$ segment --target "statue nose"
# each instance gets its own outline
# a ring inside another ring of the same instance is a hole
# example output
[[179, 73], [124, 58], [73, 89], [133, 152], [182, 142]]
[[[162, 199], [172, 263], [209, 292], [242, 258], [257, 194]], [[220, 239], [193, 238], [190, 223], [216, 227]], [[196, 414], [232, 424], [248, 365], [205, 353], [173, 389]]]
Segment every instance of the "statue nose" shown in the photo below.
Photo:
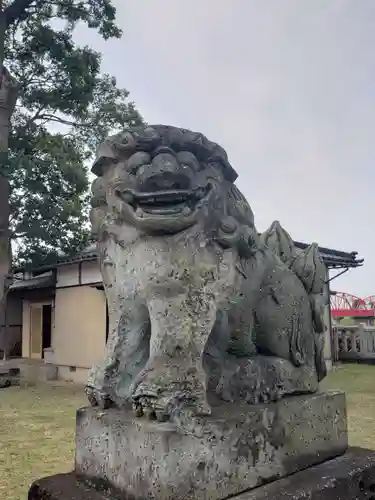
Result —
[[151, 169], [153, 173], [167, 174], [167, 173], [171, 174], [179, 172], [182, 168], [179, 163], [175, 155], [170, 153], [164, 153], [157, 154], [153, 159], [151, 165]]
[[187, 189], [191, 188], [192, 182], [192, 173], [191, 169], [181, 166], [174, 155], [167, 153], [162, 153], [155, 156], [151, 164], [144, 172], [142, 176], [138, 178], [138, 186], [140, 190], [152, 192], [153, 191], [170, 190]]

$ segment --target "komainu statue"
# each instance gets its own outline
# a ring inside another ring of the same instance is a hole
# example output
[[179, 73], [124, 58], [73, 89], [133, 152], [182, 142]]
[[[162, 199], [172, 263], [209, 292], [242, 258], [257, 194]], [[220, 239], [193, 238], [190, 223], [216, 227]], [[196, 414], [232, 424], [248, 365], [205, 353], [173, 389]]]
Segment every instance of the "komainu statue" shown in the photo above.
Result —
[[277, 400], [287, 395], [317, 392], [319, 382], [326, 374], [323, 352], [323, 321], [325, 268], [315, 243], [303, 251], [296, 248], [288, 233], [276, 222], [262, 235], [257, 232], [251, 207], [234, 183], [237, 176], [222, 148], [199, 133], [171, 126], [156, 125], [121, 133], [107, 139], [99, 149], [93, 172], [99, 177], [93, 182], [91, 221], [97, 238], [101, 269], [109, 311], [110, 328], [104, 361], [91, 369], [86, 389], [91, 405], [123, 407], [132, 404], [137, 414], [166, 421], [183, 410], [193, 415], [207, 415], [219, 401], [257, 403]]

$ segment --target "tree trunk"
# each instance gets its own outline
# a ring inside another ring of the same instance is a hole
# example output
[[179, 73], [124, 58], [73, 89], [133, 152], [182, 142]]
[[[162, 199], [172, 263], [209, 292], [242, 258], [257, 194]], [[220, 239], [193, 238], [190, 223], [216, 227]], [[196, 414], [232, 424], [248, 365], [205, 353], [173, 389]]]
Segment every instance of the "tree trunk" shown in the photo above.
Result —
[[0, 14], [0, 326], [2, 331], [0, 331], [0, 348], [6, 357], [7, 334], [5, 324], [6, 295], [11, 281], [12, 264], [9, 222], [10, 210], [9, 198], [10, 192], [8, 179], [4, 176], [4, 172], [8, 157], [8, 145], [10, 121], [12, 115], [17, 101], [17, 84], [15, 80], [4, 66], [5, 17], [2, 8]]
[[0, 350], [3, 351], [3, 359], [5, 359], [7, 354], [8, 339], [7, 337], [8, 333], [6, 325], [6, 299], [7, 293], [11, 279], [11, 251], [9, 229], [9, 184], [7, 179], [0, 174], [0, 309], [1, 327], [0, 334]]

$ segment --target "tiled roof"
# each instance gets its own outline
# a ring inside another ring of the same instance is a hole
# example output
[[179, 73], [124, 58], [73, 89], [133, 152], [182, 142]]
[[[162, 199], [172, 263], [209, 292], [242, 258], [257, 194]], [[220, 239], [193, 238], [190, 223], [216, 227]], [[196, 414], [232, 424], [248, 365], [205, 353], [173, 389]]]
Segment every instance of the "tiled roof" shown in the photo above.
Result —
[[[319, 251], [326, 266], [330, 268], [354, 268], [363, 266], [364, 259], [358, 259], [358, 252], [354, 251], [350, 252], [346, 252], [319, 246]], [[308, 245], [308, 244], [294, 241], [296, 248], [305, 249]]]
[[[324, 262], [328, 268], [354, 268], [362, 266], [364, 259], [358, 259], [358, 252], [345, 252], [324, 247], [319, 247], [319, 250], [322, 256]], [[85, 261], [92, 261], [97, 259], [97, 252], [95, 244], [90, 244], [83, 252], [72, 257], [62, 257], [54, 264], [50, 264], [45, 266], [41, 266], [33, 270], [36, 271], [48, 270], [58, 266], [77, 263]], [[305, 249], [309, 244], [295, 241], [296, 248]]]
[[20, 279], [14, 279], [13, 283], [10, 285], [9, 290], [12, 291], [37, 288], [46, 288], [54, 285], [56, 280], [54, 273], [51, 271], [43, 274], [26, 280]]

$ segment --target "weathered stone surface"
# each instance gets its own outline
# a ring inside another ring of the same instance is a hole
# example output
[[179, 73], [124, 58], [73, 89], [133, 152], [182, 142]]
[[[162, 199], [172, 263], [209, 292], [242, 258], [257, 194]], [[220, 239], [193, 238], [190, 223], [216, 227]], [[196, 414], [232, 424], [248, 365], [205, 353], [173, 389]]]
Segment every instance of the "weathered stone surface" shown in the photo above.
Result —
[[[373, 451], [357, 448], [349, 448], [344, 455], [310, 468], [306, 470], [257, 488], [251, 491], [232, 497], [235, 500], [369, 500], [373, 500], [375, 493], [375, 455]], [[61, 474], [39, 480], [30, 489], [28, 500], [108, 500], [117, 500], [116, 496], [105, 497], [92, 488], [86, 488], [78, 482], [75, 473]], [[211, 500], [207, 495], [206, 500]]]
[[181, 413], [181, 422], [176, 416], [175, 423], [151, 422], [145, 418], [135, 419], [133, 413], [115, 409], [103, 410], [92, 408], [80, 409], [77, 414], [76, 474], [101, 487], [111, 485], [114, 489], [136, 499], [153, 498], [163, 500], [180, 498], [185, 500], [222, 499], [285, 476], [343, 453], [347, 450], [347, 435], [345, 397], [343, 393], [318, 393], [310, 396], [296, 396], [265, 405], [243, 406], [226, 405], [214, 408], [211, 417], [192, 417], [186, 420], [186, 412]]
[[315, 500], [373, 500], [375, 496], [375, 455], [374, 451], [358, 448], [349, 448], [347, 452], [343, 455], [306, 470], [235, 497], [238, 500]]
[[161, 420], [172, 419], [175, 411], [187, 407], [197, 415], [210, 414], [210, 397], [214, 396], [235, 404], [265, 402], [297, 393], [314, 393], [326, 372], [323, 351], [324, 324], [322, 314], [325, 268], [315, 243], [302, 252], [296, 249], [290, 236], [277, 221], [260, 237], [256, 229], [252, 209], [233, 181], [238, 176], [231, 166], [224, 150], [201, 134], [171, 126], [155, 125], [121, 133], [109, 138], [99, 150], [93, 170], [99, 177], [93, 182], [91, 221], [97, 237], [101, 269], [109, 310], [109, 334], [105, 359], [91, 370], [87, 386], [87, 394], [92, 405], [122, 407], [135, 401], [138, 414], [146, 413]]

